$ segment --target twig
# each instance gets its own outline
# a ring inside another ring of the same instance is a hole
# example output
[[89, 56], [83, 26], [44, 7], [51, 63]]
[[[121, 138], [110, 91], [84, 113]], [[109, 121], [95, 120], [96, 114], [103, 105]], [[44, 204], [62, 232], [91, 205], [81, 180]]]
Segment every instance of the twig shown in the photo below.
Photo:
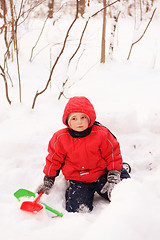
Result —
[[[100, 62], [98, 61], [90, 67], [79, 79], [80, 82], [91, 70], [92, 69]], [[67, 98], [64, 94], [64, 92], [61, 92], [61, 97], [62, 95], [66, 98]], [[69, 87], [69, 88], [72, 87], [75, 83], [76, 82], [72, 83]], [[68, 79], [67, 78], [67, 80], [68, 80]], [[58, 98], [58, 100], [59, 100], [59, 99]]]
[[79, 57], [77, 62], [76, 65], [75, 69], [77, 70], [78, 69], [78, 65], [83, 55], [86, 50], [87, 49], [83, 49], [83, 50], [80, 56]]
[[143, 33], [140, 38], [136, 41], [132, 43], [129, 53], [128, 58], [127, 56], [127, 60], [129, 60], [133, 46], [141, 40], [145, 34], [152, 20], [154, 15], [157, 8], [155, 8], [149, 21]]
[[38, 43], [43, 32], [45, 26], [48, 19], [48, 15], [44, 22], [43, 26], [40, 33], [36, 42], [32, 49], [30, 59], [30, 63], [32, 60], [33, 52]]
[[70, 63], [78, 51], [81, 45], [84, 34], [88, 24], [90, 17], [86, 22], [85, 26], [82, 32], [78, 46], [76, 50], [72, 56], [69, 60], [68, 67], [70, 64]]
[[19, 60], [18, 44], [17, 41], [17, 31], [15, 31], [15, 35], [16, 33], [15, 38], [16, 50], [16, 54], [17, 68], [18, 75], [19, 85], [19, 96], [20, 102], [21, 104], [22, 98], [21, 83], [20, 71]]
[[8, 91], [8, 87], [6, 78], [4, 70], [0, 64], [0, 68], [2, 72], [0, 75], [3, 77], [5, 85], [6, 97], [9, 104], [11, 104], [11, 100], [9, 98]]
[[6, 68], [6, 75], [9, 79], [11, 83], [11, 86], [14, 87], [14, 85], [11, 77], [8, 70], [8, 64], [6, 60], [4, 68]]
[[95, 13], [89, 18], [91, 18], [95, 16], [106, 8], [107, 8], [120, 1], [121, 0], [117, 0], [107, 5]]
[[16, 10], [15, 13], [15, 17], [16, 15], [15, 20], [15, 27], [14, 31], [15, 41], [15, 50], [16, 54], [17, 68], [18, 77], [19, 85], [19, 99], [21, 104], [22, 98], [21, 83], [20, 69], [19, 62], [19, 54], [18, 47], [17, 34], [18, 22], [20, 18], [23, 5], [23, 0], [22, 0], [20, 10], [17, 18], [16, 14]]
[[27, 13], [27, 15], [23, 20], [23, 21], [18, 24], [18, 26], [22, 24], [28, 17], [31, 12], [37, 7], [46, 1], [47, 0], [41, 0], [43, 1], [38, 1], [35, 5], [25, 11], [22, 12], [20, 16], [19, 14], [19, 18]]

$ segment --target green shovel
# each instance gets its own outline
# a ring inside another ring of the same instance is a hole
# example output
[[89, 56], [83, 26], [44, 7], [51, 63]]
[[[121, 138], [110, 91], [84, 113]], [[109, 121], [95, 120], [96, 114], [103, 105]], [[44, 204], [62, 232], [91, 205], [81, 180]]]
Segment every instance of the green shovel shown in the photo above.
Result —
[[[32, 195], [35, 199], [36, 195], [35, 193], [30, 191], [26, 189], [20, 189], [18, 190], [14, 193], [14, 195], [18, 200], [19, 202], [20, 200], [20, 198], [23, 197], [32, 197]], [[52, 208], [44, 203], [40, 201], [39, 203], [43, 205], [44, 205], [45, 209], [46, 209], [52, 212], [61, 217], [63, 217], [63, 214]]]

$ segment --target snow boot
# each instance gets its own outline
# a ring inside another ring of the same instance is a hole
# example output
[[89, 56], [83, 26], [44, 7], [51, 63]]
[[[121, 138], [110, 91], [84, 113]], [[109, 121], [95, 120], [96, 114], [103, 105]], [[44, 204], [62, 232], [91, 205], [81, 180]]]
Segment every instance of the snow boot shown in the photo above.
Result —
[[131, 167], [128, 163], [124, 162], [121, 164], [123, 164], [123, 168], [129, 173], [131, 172]]

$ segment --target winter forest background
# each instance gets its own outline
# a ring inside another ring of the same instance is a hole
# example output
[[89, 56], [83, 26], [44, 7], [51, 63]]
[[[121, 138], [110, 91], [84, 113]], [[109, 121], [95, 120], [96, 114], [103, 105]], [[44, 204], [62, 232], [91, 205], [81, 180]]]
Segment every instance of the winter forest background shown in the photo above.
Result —
[[[24, 42], [28, 41], [28, 31], [35, 31], [30, 40], [33, 44], [31, 49], [28, 49], [28, 60], [32, 69], [34, 64], [34, 60], [42, 57], [42, 52], [48, 54], [48, 77], [46, 77], [46, 83], [42, 91], [36, 93], [32, 106], [33, 109], [38, 96], [43, 93], [47, 89], [52, 78], [57, 79], [59, 90], [58, 100], [62, 96], [72, 75], [72, 71], [69, 75], [69, 69], [78, 68], [78, 64], [83, 58], [92, 53], [93, 59], [96, 58], [94, 62], [88, 62], [88, 70], [94, 66], [96, 60], [102, 63], [115, 59], [121, 61], [120, 57], [114, 56], [115, 48], [117, 48], [120, 40], [118, 34], [120, 34], [121, 21], [126, 22], [132, 20], [132, 37], [128, 46], [128, 54], [123, 52], [122, 54], [126, 54], [123, 60], [129, 60], [132, 52], [132, 48], [138, 48], [135, 46], [143, 38], [153, 18], [155, 19], [159, 18], [159, 5], [158, 0], [130, 0], [116, 1], [96, 0], [88, 1], [82, 0], [78, 1], [44, 0], [40, 1], [20, 0], [15, 1], [11, 0], [0, 0], [0, 25], [1, 41], [0, 64], [1, 78], [4, 82], [6, 98], [10, 105], [12, 101], [10, 95], [10, 86], [15, 87], [16, 83], [19, 90], [19, 101], [22, 102], [22, 88], [23, 82], [21, 58], [26, 51], [23, 46]], [[65, 70], [67, 75], [59, 78], [53, 76], [58, 70], [58, 66], [63, 59], [63, 56], [68, 63]], [[43, 40], [44, 36], [48, 30], [53, 32], [53, 37], [50, 36], [44, 44]], [[158, 60], [158, 54], [155, 48], [154, 58], [152, 66], [156, 67]], [[99, 44], [94, 50], [93, 45], [95, 44], [94, 33], [99, 39]], [[14, 61], [16, 64], [16, 74], [9, 70]], [[66, 57], [64, 52], [69, 50], [74, 45], [72, 53]], [[67, 23], [66, 28], [62, 30], [61, 25], [64, 20]], [[75, 34], [75, 29], [79, 25], [80, 27], [74, 38], [70, 36]], [[38, 22], [38, 29], [33, 29], [34, 22]], [[99, 51], [99, 55], [93, 54], [92, 50]], [[128, 34], [126, 29], [124, 37]], [[92, 36], [88, 37], [88, 31]]]
[[[22, 240], [34, 239], [47, 240], [81, 240], [96, 239], [123, 240], [147, 240], [160, 239], [159, 227], [160, 221], [160, 115], [160, 0], [108, 0], [69, 0], [0, 0], [0, 187], [1, 191], [0, 200], [0, 228], [1, 236], [7, 240], [17, 239]], [[44, 210], [34, 215], [19, 210], [24, 197], [19, 203], [13, 194], [18, 188], [24, 188], [35, 192], [43, 178], [43, 171], [48, 143], [54, 132], [64, 127], [62, 123], [62, 116], [65, 104], [71, 96], [82, 95], [88, 97], [93, 104], [97, 114], [97, 120], [110, 129], [117, 138], [120, 143], [123, 159], [132, 166], [131, 179], [120, 183], [113, 190], [111, 204], [105, 201], [95, 194], [94, 208], [91, 213], [79, 213], [73, 214], [65, 211], [65, 202], [64, 197], [67, 184], [62, 174], [59, 175], [49, 196], [43, 196], [42, 201], [63, 213], [63, 218], [54, 217], [49, 211]]]

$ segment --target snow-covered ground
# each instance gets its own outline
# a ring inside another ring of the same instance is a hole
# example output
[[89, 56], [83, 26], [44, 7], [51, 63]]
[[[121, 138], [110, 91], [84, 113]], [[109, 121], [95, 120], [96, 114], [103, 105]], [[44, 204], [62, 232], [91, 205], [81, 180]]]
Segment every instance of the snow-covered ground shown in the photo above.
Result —
[[[62, 46], [54, 45], [58, 38], [60, 43], [64, 40], [65, 24], [59, 21], [54, 27], [48, 24], [39, 44], [35, 49], [33, 63], [29, 62], [31, 50], [36, 41], [42, 25], [41, 21], [32, 24], [32, 30], [19, 33], [20, 41], [20, 64], [22, 83], [22, 103], [18, 103], [18, 84], [16, 68], [16, 63], [10, 63], [9, 70], [12, 74], [14, 88], [9, 85], [9, 95], [12, 102], [11, 106], [6, 102], [4, 91], [3, 81], [1, 81], [0, 98], [0, 211], [1, 238], [7, 240], [16, 239], [21, 240], [32, 239], [49, 240], [53, 239], [60, 240], [84, 240], [88, 239], [131, 240], [156, 240], [160, 238], [159, 226], [160, 222], [160, 100], [160, 61], [159, 21], [155, 19], [141, 42], [133, 48], [130, 61], [126, 62], [133, 35], [133, 22], [122, 19], [119, 25], [114, 60], [103, 65], [99, 64], [101, 33], [101, 21], [96, 19], [93, 26], [88, 28], [83, 44], [75, 65], [73, 63], [68, 72], [66, 66], [80, 35], [80, 29], [84, 28], [81, 24], [77, 25], [70, 38], [71, 44], [66, 50], [59, 63], [53, 76], [52, 85], [43, 95], [37, 98], [35, 109], [31, 109], [33, 98], [37, 90], [42, 90], [49, 76], [50, 54], [52, 55], [52, 64]], [[62, 96], [61, 101], [57, 100], [62, 84], [69, 75], [68, 87], [65, 92], [66, 97], [81, 95], [88, 97], [95, 107], [98, 121], [105, 125], [116, 135], [119, 140], [124, 161], [130, 163], [132, 168], [131, 179], [125, 180], [116, 186], [112, 195], [112, 200], [110, 204], [95, 194], [94, 208], [91, 213], [69, 213], [65, 211], [64, 195], [67, 184], [61, 174], [57, 179], [50, 195], [41, 197], [43, 201], [64, 214], [63, 218], [50, 218], [53, 214], [44, 210], [35, 215], [20, 211], [20, 204], [13, 194], [18, 188], [25, 188], [34, 192], [38, 185], [42, 182], [43, 176], [42, 172], [47, 152], [47, 145], [54, 132], [63, 127], [62, 120], [63, 109], [68, 100]], [[56, 30], [52, 36], [52, 29]], [[2, 64], [2, 54], [0, 58]], [[85, 23], [84, 19], [80, 22]], [[143, 26], [145, 28], [147, 21]]]

